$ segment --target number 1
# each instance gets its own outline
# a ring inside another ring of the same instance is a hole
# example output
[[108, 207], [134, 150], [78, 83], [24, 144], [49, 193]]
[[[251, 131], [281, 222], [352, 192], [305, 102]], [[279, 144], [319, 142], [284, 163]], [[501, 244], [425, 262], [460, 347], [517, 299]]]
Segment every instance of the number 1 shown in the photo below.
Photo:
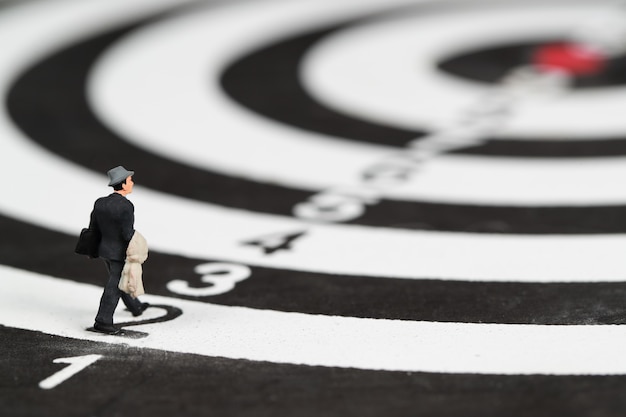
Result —
[[39, 387], [43, 389], [52, 389], [95, 362], [100, 359], [102, 355], [91, 354], [93, 355], [88, 355], [66, 358], [59, 358], [54, 360], [53, 363], [66, 363], [70, 365], [40, 382]]

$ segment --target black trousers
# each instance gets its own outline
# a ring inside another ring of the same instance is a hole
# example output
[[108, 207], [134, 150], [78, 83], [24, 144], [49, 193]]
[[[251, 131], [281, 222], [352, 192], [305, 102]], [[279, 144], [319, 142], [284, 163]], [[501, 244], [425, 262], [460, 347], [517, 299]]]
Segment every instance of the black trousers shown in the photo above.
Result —
[[141, 303], [138, 298], [134, 299], [130, 295], [123, 292], [118, 287], [124, 265], [124, 261], [108, 260], [103, 258], [108, 274], [108, 280], [101, 297], [99, 309], [95, 319], [96, 323], [113, 325], [113, 315], [121, 297], [127, 308], [132, 312], [140, 311], [141, 307]]

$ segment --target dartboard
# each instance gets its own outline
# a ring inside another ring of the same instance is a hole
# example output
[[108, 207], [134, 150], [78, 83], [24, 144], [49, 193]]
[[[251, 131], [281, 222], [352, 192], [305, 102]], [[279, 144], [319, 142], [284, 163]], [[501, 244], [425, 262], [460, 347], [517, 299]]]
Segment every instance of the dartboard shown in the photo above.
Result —
[[[436, 416], [622, 415], [626, 409], [625, 309], [626, 155], [626, 8], [618, 2], [489, 0], [266, 0], [242, 1], [120, 0], [6, 1], [0, 2], [1, 174], [4, 192], [0, 202], [0, 335], [0, 413], [18, 416], [151, 415]], [[96, 199], [108, 193], [106, 172], [119, 164], [134, 171], [135, 227], [146, 237], [151, 251], [143, 269], [148, 309], [136, 318], [120, 304], [114, 316], [125, 332], [114, 336], [89, 332], [107, 276], [103, 263], [74, 254], [75, 244]]]

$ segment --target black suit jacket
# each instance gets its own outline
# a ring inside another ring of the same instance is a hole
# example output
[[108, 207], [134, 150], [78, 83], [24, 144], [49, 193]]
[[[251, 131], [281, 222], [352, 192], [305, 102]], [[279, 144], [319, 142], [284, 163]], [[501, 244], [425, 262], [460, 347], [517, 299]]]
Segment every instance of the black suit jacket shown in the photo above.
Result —
[[120, 261], [124, 261], [126, 257], [126, 250], [131, 239], [134, 233], [134, 205], [125, 197], [117, 193], [113, 193], [108, 196], [97, 199], [91, 214], [90, 221], [90, 228], [100, 233], [101, 237], [98, 253], [101, 258]]

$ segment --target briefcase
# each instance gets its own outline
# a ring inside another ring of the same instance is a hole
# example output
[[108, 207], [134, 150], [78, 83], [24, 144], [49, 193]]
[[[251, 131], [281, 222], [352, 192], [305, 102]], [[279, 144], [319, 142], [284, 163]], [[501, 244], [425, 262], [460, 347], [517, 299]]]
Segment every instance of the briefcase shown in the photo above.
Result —
[[100, 233], [96, 231], [89, 228], [82, 228], [78, 241], [75, 248], [75, 253], [88, 256], [90, 258], [94, 259], [99, 257], [98, 253], [98, 249], [101, 238]]

